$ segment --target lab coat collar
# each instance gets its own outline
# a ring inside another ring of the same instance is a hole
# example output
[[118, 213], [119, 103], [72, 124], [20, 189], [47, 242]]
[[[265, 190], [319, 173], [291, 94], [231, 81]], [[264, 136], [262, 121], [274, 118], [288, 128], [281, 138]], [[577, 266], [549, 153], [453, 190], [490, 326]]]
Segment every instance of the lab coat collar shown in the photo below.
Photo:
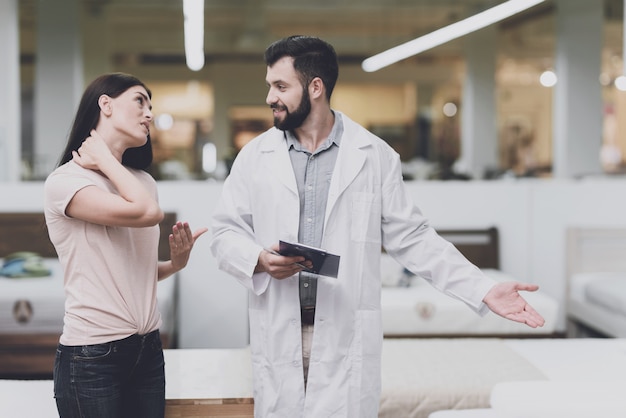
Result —
[[[341, 113], [344, 126], [339, 152], [331, 181], [326, 212], [326, 220], [337, 200], [362, 169], [366, 159], [366, 153], [365, 148], [372, 146], [372, 135], [345, 115]], [[261, 154], [267, 156], [267, 169], [274, 174], [277, 179], [296, 195], [298, 194], [297, 185], [291, 162], [289, 156], [287, 142], [283, 131], [273, 128], [266, 133], [267, 137], [260, 145]]]
[[365, 163], [367, 154], [365, 148], [372, 146], [370, 135], [365, 129], [350, 119], [341, 113], [343, 119], [344, 129], [336, 164], [333, 173], [329, 190], [328, 200], [325, 217], [325, 225], [338, 199], [362, 169]]

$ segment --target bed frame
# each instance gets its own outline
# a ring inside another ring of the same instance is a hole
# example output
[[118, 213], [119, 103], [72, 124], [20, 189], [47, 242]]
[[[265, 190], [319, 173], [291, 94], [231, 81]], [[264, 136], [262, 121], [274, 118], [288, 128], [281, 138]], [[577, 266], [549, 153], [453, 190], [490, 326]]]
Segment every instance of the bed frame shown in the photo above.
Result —
[[[42, 213], [12, 213], [6, 212], [0, 214], [0, 258], [17, 251], [31, 251], [36, 253], [45, 258], [56, 258], [57, 254], [55, 249], [49, 239], [44, 214]], [[160, 224], [161, 228], [161, 232], [159, 244], [159, 259], [169, 259], [169, 246], [168, 237], [171, 231], [171, 227], [177, 221], [177, 215], [173, 212], [166, 212], [163, 220]]]
[[[0, 328], [0, 378], [31, 378], [35, 379], [51, 377], [55, 354], [60, 334], [4, 334]], [[43, 213], [32, 212], [26, 213], [11, 213], [5, 212], [0, 214], [0, 259], [15, 251], [30, 251], [35, 252], [46, 258], [57, 258], [57, 253], [49, 239]], [[177, 220], [177, 214], [173, 212], [168, 212], [160, 224], [161, 231], [159, 243], [159, 259], [169, 260], [169, 244], [168, 237], [171, 232], [171, 227]], [[164, 348], [175, 348], [175, 335], [170, 335], [163, 333], [161, 337]]]
[[451, 243], [471, 262], [480, 268], [485, 269], [489, 268], [496, 269], [500, 269], [499, 246], [499, 239], [498, 230], [495, 226], [484, 229], [463, 229], [437, 230], [438, 234]]
[[626, 318], [604, 309], [595, 305], [583, 303], [570, 297], [570, 280], [575, 273], [602, 272], [621, 272], [626, 273], [626, 228], [568, 228], [566, 249], [567, 255], [566, 307], [567, 323], [567, 337], [626, 337]]

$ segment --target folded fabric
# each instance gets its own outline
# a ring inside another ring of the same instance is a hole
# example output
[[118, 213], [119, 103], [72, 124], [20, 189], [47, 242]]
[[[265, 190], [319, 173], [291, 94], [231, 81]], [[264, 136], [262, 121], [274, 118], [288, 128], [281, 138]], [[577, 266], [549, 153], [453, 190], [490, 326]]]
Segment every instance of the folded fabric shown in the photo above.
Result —
[[51, 269], [45, 266], [43, 258], [36, 253], [23, 251], [19, 252], [13, 253], [4, 258], [4, 263], [0, 271], [0, 276], [4, 276], [12, 278], [42, 277], [51, 275]]

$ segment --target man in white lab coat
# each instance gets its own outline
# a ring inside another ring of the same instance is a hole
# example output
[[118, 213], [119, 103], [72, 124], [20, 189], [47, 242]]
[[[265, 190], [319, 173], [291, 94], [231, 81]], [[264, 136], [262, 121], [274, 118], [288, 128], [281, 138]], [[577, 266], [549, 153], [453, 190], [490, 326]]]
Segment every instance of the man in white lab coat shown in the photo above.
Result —
[[[330, 97], [338, 76], [337, 58], [333, 47], [317, 37], [294, 36], [275, 42], [266, 51], [268, 95], [266, 101], [273, 110], [275, 126], [248, 143], [236, 157], [213, 218], [212, 252], [222, 269], [237, 278], [249, 291], [249, 315], [256, 418], [377, 417], [380, 396], [382, 335], [380, 258], [381, 247], [409, 270], [430, 280], [436, 288], [463, 301], [480, 315], [490, 309], [501, 316], [536, 327], [543, 325], [543, 319], [517, 292], [537, 290], [537, 285], [514, 283], [497, 283], [486, 277], [448, 242], [440, 238], [405, 192], [398, 154], [383, 141], [330, 106]], [[341, 257], [337, 279], [306, 273], [297, 263], [308, 263], [303, 257], [287, 257], [276, 254], [279, 239], [323, 248]], [[372, 98], [372, 106], [385, 106]]]

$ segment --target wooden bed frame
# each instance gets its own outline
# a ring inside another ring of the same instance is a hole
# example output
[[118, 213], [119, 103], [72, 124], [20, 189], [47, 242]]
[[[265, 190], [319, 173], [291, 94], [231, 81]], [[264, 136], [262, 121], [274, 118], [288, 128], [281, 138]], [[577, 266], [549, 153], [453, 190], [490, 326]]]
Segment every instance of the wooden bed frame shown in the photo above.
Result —
[[486, 229], [460, 229], [440, 230], [436, 229], [439, 235], [453, 244], [467, 259], [478, 267], [484, 269], [500, 269], [499, 246], [499, 236], [497, 227], [490, 227]]
[[435, 228], [437, 234], [454, 245], [470, 262], [482, 269], [500, 269], [499, 244], [499, 235], [497, 227], [489, 227], [485, 229], [441, 229]]
[[[55, 354], [60, 334], [4, 334], [0, 329], [0, 378], [17, 378], [46, 379], [51, 378]], [[46, 258], [56, 258], [57, 254], [49, 239], [43, 213], [11, 213], [5, 212], [0, 214], [0, 259], [16, 251], [30, 251], [35, 252]], [[171, 232], [171, 227], [177, 220], [177, 214], [173, 212], [168, 212], [160, 224], [161, 231], [159, 245], [159, 259], [169, 260], [169, 242], [168, 237]], [[161, 334], [163, 348], [175, 348], [175, 335]]]
[[575, 273], [608, 272], [617, 272], [626, 273], [626, 228], [568, 228], [567, 233], [567, 242], [566, 247], [567, 257], [566, 304], [567, 326], [567, 335], [571, 337], [626, 337], [626, 318], [595, 305], [583, 303], [570, 297], [570, 281]]

